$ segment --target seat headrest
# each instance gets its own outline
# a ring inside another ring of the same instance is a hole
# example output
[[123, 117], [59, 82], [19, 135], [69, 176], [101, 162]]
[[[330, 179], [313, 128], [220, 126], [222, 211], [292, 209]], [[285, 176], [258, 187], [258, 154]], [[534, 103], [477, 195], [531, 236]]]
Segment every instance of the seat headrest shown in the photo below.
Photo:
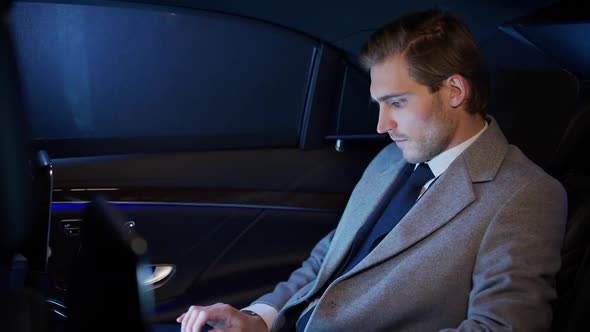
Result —
[[[576, 78], [561, 70], [534, 71], [530, 70], [504, 69], [495, 72], [493, 76], [493, 87], [489, 113], [494, 116], [510, 143], [517, 146], [535, 163], [547, 170], [553, 161], [553, 155], [564, 132], [572, 116], [575, 112], [578, 95], [579, 84]], [[559, 108], [537, 96], [545, 96], [550, 94], [554, 100], [559, 100]]]
[[585, 99], [578, 108], [577, 111], [571, 119], [569, 125], [561, 139], [556, 151], [550, 171], [560, 177], [567, 172], [588, 173], [587, 169], [590, 162], [590, 155], [585, 152], [590, 144], [590, 135], [587, 134], [590, 130], [590, 99]]

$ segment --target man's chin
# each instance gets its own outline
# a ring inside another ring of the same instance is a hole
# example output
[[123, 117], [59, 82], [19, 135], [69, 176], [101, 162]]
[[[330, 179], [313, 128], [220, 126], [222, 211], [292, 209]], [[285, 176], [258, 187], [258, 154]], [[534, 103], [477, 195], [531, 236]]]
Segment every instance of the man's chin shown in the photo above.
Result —
[[403, 156], [404, 160], [408, 162], [409, 163], [415, 164], [417, 159], [416, 160], [415, 156], [410, 156], [412, 155], [408, 156], [405, 152], [402, 151]]
[[403, 150], [402, 149], [402, 153], [404, 160], [405, 160], [409, 163], [415, 164], [429, 160], [423, 156], [418, 156], [414, 154], [409, 153]]

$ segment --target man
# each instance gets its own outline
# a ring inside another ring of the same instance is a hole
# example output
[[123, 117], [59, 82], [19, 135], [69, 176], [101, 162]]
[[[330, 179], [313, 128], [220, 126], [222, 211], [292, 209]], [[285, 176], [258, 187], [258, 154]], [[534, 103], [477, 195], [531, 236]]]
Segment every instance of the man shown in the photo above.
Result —
[[307, 261], [284, 282], [242, 311], [223, 304], [206, 307], [193, 306], [178, 318], [183, 331], [199, 330], [208, 321], [219, 331], [452, 331], [540, 331], [549, 329], [552, 317], [550, 302], [555, 299], [554, 276], [560, 265], [560, 252], [566, 217], [566, 195], [561, 185], [523, 155], [518, 148], [509, 145], [494, 119], [486, 116], [487, 92], [481, 72], [481, 57], [469, 31], [455, 16], [439, 11], [426, 11], [402, 17], [374, 33], [361, 51], [361, 62], [371, 73], [371, 97], [379, 104], [378, 133], [388, 133], [394, 142], [378, 154], [368, 167], [353, 192], [337, 228], [317, 244]]

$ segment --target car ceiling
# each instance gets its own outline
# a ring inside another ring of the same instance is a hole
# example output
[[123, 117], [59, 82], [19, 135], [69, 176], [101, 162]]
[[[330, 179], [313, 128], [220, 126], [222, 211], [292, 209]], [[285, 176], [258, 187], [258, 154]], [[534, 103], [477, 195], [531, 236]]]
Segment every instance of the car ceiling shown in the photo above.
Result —
[[[428, 9], [435, 7], [451, 11], [464, 19], [471, 28], [478, 42], [484, 41], [496, 31], [497, 26], [530, 14], [557, 1], [553, 0], [487, 0], [483, 1], [463, 0], [415, 0], [411, 1], [401, 0], [365, 0], [361, 1], [337, 0], [283, 0], [279, 1], [261, 0], [120, 0], [109, 2], [150, 4], [184, 8], [206, 10], [252, 18], [281, 25], [316, 37], [345, 51], [353, 60], [364, 42], [372, 31], [398, 16], [414, 11]], [[87, 1], [65, 1], [73, 3], [90, 3]], [[107, 1], [93, 1], [92, 3], [103, 3]]]
[[[395, 18], [410, 12], [434, 8], [440, 8], [456, 14], [468, 24], [477, 42], [481, 45], [494, 38], [501, 26], [508, 29], [517, 30], [515, 35], [522, 37], [546, 54], [558, 60], [559, 64], [584, 81], [590, 81], [590, 69], [585, 60], [590, 57], [590, 39], [573, 37], [589, 35], [590, 31], [590, 3], [586, 0], [486, 0], [479, 1], [465, 0], [312, 0], [178, 0], [18, 0], [16, 1], [55, 2], [82, 4], [105, 4], [126, 6], [147, 5], [165, 6], [173, 10], [194, 9], [241, 16], [275, 24], [313, 36], [344, 51], [349, 60], [357, 62], [359, 49], [374, 30]], [[545, 24], [577, 22], [582, 24], [571, 25], [564, 29], [547, 33], [547, 29], [527, 29], [531, 26], [537, 26], [539, 22]]]

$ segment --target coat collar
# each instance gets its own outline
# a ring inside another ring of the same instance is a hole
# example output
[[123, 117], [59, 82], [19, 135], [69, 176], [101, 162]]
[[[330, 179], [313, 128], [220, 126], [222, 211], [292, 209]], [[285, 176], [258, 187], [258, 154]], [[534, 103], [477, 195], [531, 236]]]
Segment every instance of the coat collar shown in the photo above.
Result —
[[509, 148], [509, 143], [494, 118], [487, 115], [488, 128], [462, 155], [469, 172], [471, 179], [474, 183], [490, 181], [494, 178]]

